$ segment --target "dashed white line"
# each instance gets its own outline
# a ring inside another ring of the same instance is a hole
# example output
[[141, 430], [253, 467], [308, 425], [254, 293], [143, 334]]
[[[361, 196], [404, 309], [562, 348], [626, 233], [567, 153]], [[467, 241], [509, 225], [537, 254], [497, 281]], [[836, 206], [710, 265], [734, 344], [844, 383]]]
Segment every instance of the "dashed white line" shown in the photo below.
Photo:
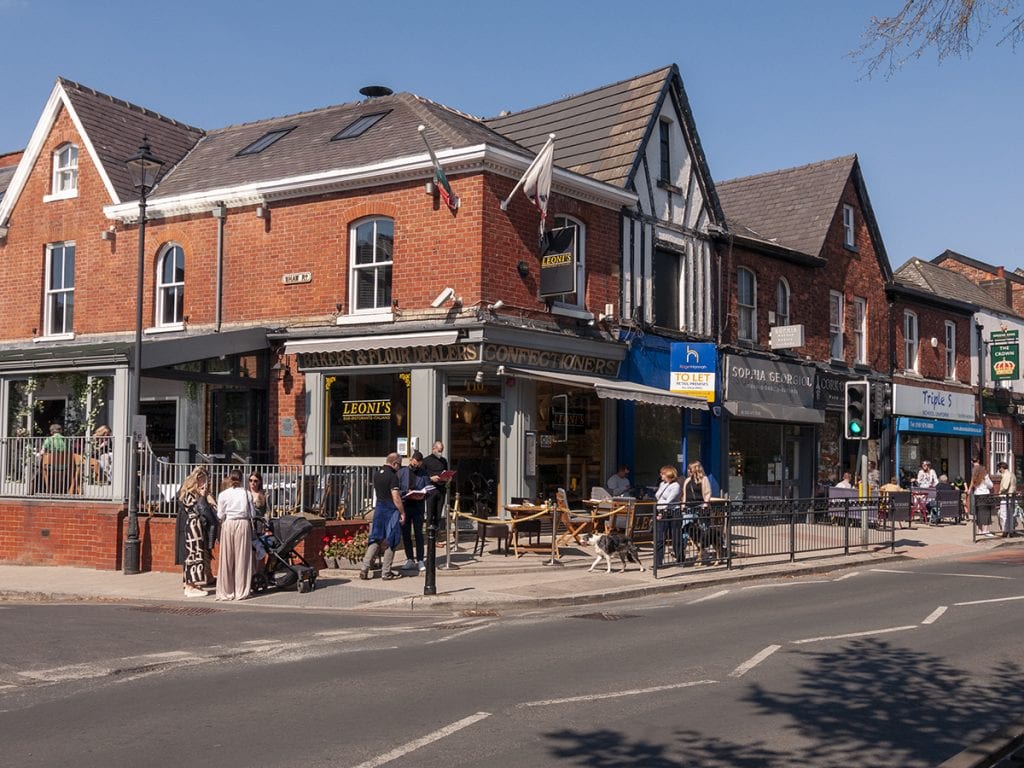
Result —
[[728, 594], [729, 590], [720, 590], [720, 591], [698, 598], [689, 602], [688, 605], [692, 605], [717, 598]]
[[947, 606], [939, 606], [926, 618], [921, 622], [924, 625], [928, 625], [933, 623], [945, 613], [947, 609]]
[[917, 629], [918, 625], [908, 625], [906, 626], [878, 629], [859, 632], [836, 635], [802, 639], [791, 641], [795, 644], [804, 644], [829, 640], [838, 640], [859, 637], [898, 632], [903, 631]]
[[429, 735], [420, 738], [407, 743], [369, 760], [359, 764], [353, 768], [374, 768], [386, 764], [439, 740], [453, 734], [492, 715], [487, 712], [478, 712], [470, 716], [434, 731]]
[[779, 645], [769, 645], [757, 654], [738, 666], [734, 671], [730, 673], [730, 677], [739, 677], [766, 659], [782, 647]]
[[963, 606], [1012, 601], [1020, 600], [1024, 599], [1024, 596], [1011, 596], [1013, 597], [996, 598], [954, 603], [955, 606]]
[[686, 688], [701, 685], [714, 684], [718, 682], [714, 680], [701, 680], [695, 681], [623, 691], [591, 694], [555, 699], [551, 699], [520, 703], [516, 706], [520, 708], [529, 707], [536, 707], [602, 699], [606, 699], [637, 695]]
[[748, 590], [753, 589], [759, 589], [800, 586], [814, 584], [831, 583], [831, 581], [829, 580], [820, 579], [822, 580], [813, 580], [775, 583], [755, 584], [745, 586], [742, 588]]
[[907, 575], [932, 576], [940, 576], [1000, 580], [1011, 580], [1015, 577], [997, 575], [941, 572], [919, 571], [909, 571], [877, 568], [871, 570], [874, 572]]
[[860, 574], [859, 570], [854, 572], [848, 573], [836, 578], [834, 581], [841, 581], [850, 578], [854, 577]]

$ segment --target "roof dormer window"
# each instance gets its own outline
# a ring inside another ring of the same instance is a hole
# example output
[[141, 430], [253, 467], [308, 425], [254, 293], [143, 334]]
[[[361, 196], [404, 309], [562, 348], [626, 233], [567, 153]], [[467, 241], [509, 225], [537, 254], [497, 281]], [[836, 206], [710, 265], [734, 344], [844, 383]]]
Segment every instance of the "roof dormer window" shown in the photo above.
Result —
[[358, 118], [341, 131], [331, 138], [332, 141], [357, 137], [361, 135], [391, 112], [387, 111], [365, 115]]
[[44, 200], [49, 200], [76, 197], [78, 192], [77, 180], [78, 176], [78, 147], [71, 143], [65, 143], [56, 149], [53, 155], [53, 172], [51, 193]]
[[292, 131], [293, 127], [274, 130], [267, 133], [237, 153], [237, 156], [253, 155], [261, 152]]

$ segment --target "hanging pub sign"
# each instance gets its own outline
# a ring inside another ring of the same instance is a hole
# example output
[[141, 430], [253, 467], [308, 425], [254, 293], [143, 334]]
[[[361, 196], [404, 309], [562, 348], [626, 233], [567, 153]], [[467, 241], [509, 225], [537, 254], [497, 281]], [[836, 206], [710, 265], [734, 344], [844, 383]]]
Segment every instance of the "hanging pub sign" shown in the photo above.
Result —
[[1018, 330], [1003, 330], [990, 333], [990, 345], [991, 377], [992, 381], [1015, 380], [1019, 378]]
[[541, 245], [540, 278], [539, 294], [541, 298], [550, 298], [576, 292], [576, 227], [566, 227], [545, 231]]

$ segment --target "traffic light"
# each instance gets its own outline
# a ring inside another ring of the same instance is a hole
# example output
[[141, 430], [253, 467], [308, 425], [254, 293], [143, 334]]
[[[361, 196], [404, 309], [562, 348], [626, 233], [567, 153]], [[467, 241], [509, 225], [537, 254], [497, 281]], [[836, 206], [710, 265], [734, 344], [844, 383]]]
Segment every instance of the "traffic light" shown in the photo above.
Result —
[[870, 435], [870, 398], [869, 381], [847, 381], [845, 385], [845, 439], [858, 440], [868, 439]]

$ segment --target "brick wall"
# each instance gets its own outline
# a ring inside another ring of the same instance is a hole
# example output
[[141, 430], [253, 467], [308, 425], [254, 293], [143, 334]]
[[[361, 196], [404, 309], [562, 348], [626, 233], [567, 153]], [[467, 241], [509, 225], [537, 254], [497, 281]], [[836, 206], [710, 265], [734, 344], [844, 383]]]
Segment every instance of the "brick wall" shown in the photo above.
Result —
[[70, 565], [112, 570], [121, 567], [121, 531], [124, 525], [125, 511], [118, 505], [94, 505], [83, 502], [61, 502], [57, 500], [0, 500], [0, 560], [13, 563], [41, 565]]
[[[970, 383], [970, 336], [973, 325], [971, 317], [952, 314], [945, 310], [926, 304], [902, 299], [894, 302], [892, 318], [896, 374], [908, 368], [905, 352], [905, 313], [909, 311], [915, 313], [918, 319], [918, 375], [922, 378], [940, 382], [945, 381], [945, 357], [946, 345], [945, 324], [948, 320], [956, 325], [956, 381], [963, 383]], [[937, 338], [938, 346], [933, 348], [929, 340]], [[926, 385], [931, 386], [928, 382], [917, 381], [916, 386]]]
[[723, 300], [727, 308], [727, 318], [723, 336], [728, 343], [736, 343], [738, 310], [735, 273], [740, 266], [755, 272], [757, 287], [757, 346], [764, 349], [769, 347], [768, 311], [775, 311], [777, 306], [776, 291], [780, 279], [785, 279], [790, 289], [790, 324], [804, 324], [805, 345], [792, 351], [800, 356], [825, 361], [830, 359], [830, 317], [829, 292], [835, 290], [843, 293], [845, 310], [844, 359], [851, 364], [854, 360], [853, 303], [855, 296], [867, 300], [868, 365], [875, 371], [889, 371], [888, 338], [888, 314], [882, 269], [861, 210], [855, 186], [849, 181], [840, 201], [855, 207], [857, 251], [848, 250], [843, 244], [844, 236], [841, 204], [837, 205], [821, 255], [827, 259], [827, 265], [820, 267], [805, 266], [741, 247], [734, 247], [730, 258], [728, 246], [724, 246]]

